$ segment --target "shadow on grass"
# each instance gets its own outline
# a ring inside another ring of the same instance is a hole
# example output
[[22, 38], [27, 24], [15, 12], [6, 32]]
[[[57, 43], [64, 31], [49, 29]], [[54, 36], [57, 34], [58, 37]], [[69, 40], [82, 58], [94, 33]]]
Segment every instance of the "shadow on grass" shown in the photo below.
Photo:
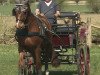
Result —
[[[77, 75], [77, 72], [75, 71], [49, 71], [49, 75]], [[43, 75], [46, 75], [44, 73], [43, 71]]]

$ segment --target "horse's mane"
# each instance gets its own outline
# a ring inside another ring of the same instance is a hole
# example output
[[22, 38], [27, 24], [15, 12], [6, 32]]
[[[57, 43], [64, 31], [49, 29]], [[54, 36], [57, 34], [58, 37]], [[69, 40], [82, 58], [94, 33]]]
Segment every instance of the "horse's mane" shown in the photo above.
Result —
[[30, 4], [28, 3], [24, 4], [28, 7], [28, 13], [32, 13], [31, 12]]
[[38, 16], [38, 17], [41, 21], [42, 22], [43, 22], [46, 27], [50, 30], [51, 30], [51, 26], [52, 26], [47, 19], [46, 16], [41, 16], [40, 14], [36, 16]]

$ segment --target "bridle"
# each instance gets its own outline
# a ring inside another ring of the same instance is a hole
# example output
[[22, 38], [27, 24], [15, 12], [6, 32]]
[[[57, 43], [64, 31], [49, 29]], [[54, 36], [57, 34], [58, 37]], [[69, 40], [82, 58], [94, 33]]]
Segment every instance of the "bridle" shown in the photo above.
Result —
[[[17, 16], [16, 21], [18, 24], [19, 22], [23, 22], [26, 25], [27, 24], [27, 19], [29, 15], [29, 10], [28, 10], [28, 6], [25, 6], [24, 4], [16, 4], [16, 7], [15, 9], [17, 13], [16, 16]], [[22, 16], [22, 19], [20, 18]], [[23, 15], [23, 16], [22, 15]], [[24, 16], [24, 17], [23, 17]]]

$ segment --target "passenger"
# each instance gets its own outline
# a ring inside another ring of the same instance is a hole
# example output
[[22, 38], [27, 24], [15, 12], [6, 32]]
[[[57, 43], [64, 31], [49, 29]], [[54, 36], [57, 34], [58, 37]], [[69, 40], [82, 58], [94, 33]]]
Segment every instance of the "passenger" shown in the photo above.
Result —
[[48, 21], [52, 24], [56, 24], [57, 22], [57, 17], [60, 16], [60, 9], [56, 2], [52, 0], [43, 0], [45, 1], [40, 1], [37, 7], [36, 11], [36, 15], [37, 15], [41, 14], [39, 15], [44, 16], [45, 15]]

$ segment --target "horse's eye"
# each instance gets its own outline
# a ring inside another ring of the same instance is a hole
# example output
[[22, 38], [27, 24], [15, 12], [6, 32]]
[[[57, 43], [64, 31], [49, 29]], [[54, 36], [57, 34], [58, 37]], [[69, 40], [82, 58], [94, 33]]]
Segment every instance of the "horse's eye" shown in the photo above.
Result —
[[27, 10], [25, 9], [24, 8], [22, 12], [25, 14], [27, 14]]
[[26, 11], [26, 8], [22, 8], [22, 11]]
[[26, 10], [25, 12], [24, 10], [24, 14], [27, 14]]
[[25, 9], [29, 8], [25, 5], [22, 7]]
[[20, 10], [19, 9], [19, 7], [16, 7], [16, 11]]

